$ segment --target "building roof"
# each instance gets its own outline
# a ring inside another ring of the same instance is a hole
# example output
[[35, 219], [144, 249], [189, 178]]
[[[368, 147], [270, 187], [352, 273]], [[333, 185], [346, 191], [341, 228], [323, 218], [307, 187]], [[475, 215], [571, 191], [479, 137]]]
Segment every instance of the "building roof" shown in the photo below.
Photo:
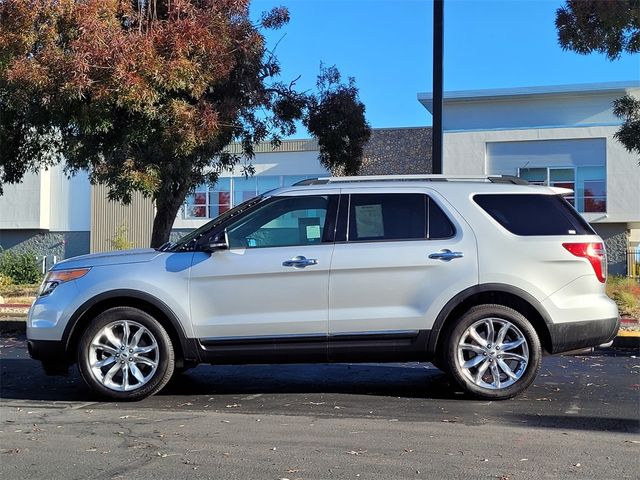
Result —
[[[615, 93], [622, 95], [634, 90], [640, 89], [640, 81], [639, 80], [627, 81], [579, 84], [574, 84], [507, 88], [495, 89], [444, 91], [444, 102], [450, 103], [476, 101], [520, 99], [543, 96], [573, 96]], [[430, 112], [432, 112], [433, 92], [417, 93], [418, 101]]]

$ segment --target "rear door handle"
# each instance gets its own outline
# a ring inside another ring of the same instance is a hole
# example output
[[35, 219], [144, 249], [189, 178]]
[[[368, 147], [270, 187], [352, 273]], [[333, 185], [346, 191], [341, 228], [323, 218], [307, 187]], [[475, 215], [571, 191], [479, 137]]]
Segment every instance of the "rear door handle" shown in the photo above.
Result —
[[308, 259], [303, 256], [297, 256], [289, 260], [283, 261], [282, 265], [286, 267], [303, 268], [313, 265], [317, 265], [318, 263], [317, 259]]
[[430, 259], [436, 259], [444, 261], [449, 261], [453, 259], [459, 258], [463, 258], [464, 255], [463, 252], [454, 252], [448, 249], [442, 249], [441, 251], [432, 253], [429, 256]]

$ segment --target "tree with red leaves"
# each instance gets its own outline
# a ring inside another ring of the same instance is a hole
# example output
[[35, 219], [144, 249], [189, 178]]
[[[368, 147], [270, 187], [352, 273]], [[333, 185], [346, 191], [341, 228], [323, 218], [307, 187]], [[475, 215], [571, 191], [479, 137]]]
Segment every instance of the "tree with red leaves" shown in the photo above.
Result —
[[[303, 118], [314, 96], [296, 92], [294, 82], [287, 84], [277, 80], [280, 70], [276, 56], [267, 49], [262, 30], [280, 28], [290, 20], [288, 10], [281, 6], [263, 14], [257, 25], [249, 17], [249, 0], [0, 0], [0, 184], [19, 182], [25, 173], [63, 161], [69, 174], [86, 169], [92, 182], [108, 185], [111, 199], [129, 202], [134, 191], [141, 191], [155, 200], [156, 209], [151, 244], [154, 248], [167, 241], [174, 219], [187, 194], [201, 183], [214, 184], [221, 172], [241, 162], [241, 156], [230, 153], [226, 147], [235, 140], [242, 144], [244, 157], [252, 158], [254, 143], [270, 138], [276, 145], [280, 138], [295, 132], [295, 121]], [[362, 108], [361, 122], [366, 125]]]

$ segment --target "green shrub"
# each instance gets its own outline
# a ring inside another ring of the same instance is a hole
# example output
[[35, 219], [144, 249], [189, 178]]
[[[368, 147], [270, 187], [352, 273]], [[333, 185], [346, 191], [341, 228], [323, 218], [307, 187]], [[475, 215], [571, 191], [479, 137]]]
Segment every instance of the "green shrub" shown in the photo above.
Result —
[[20, 253], [15, 253], [11, 251], [5, 251], [0, 254], [0, 274], [4, 276], [9, 277], [14, 284], [32, 284], [40, 282], [42, 275], [39, 265], [37, 261], [36, 255], [30, 252]]
[[607, 280], [606, 290], [608, 296], [616, 302], [622, 316], [629, 316], [633, 318], [640, 318], [640, 283], [636, 280], [630, 277], [614, 276], [610, 276]]
[[133, 242], [128, 239], [127, 235], [128, 231], [124, 224], [121, 224], [117, 229], [113, 237], [109, 241], [110, 245], [113, 250], [128, 250], [133, 248]]
[[39, 284], [30, 284], [14, 285], [10, 285], [0, 286], [0, 296], [7, 298], [8, 297], [35, 297], [39, 287]]
[[13, 280], [8, 276], [1, 273], [0, 274], [0, 289], [7, 287], [13, 284]]

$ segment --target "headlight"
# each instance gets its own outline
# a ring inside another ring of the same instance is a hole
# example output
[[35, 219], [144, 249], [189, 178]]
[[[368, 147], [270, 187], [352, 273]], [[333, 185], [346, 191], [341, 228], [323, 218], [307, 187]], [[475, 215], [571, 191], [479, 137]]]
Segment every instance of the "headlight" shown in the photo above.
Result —
[[80, 278], [89, 272], [90, 268], [76, 268], [78, 269], [73, 269], [50, 271], [47, 274], [38, 291], [38, 297], [45, 296], [53, 292], [58, 285], [62, 283]]

